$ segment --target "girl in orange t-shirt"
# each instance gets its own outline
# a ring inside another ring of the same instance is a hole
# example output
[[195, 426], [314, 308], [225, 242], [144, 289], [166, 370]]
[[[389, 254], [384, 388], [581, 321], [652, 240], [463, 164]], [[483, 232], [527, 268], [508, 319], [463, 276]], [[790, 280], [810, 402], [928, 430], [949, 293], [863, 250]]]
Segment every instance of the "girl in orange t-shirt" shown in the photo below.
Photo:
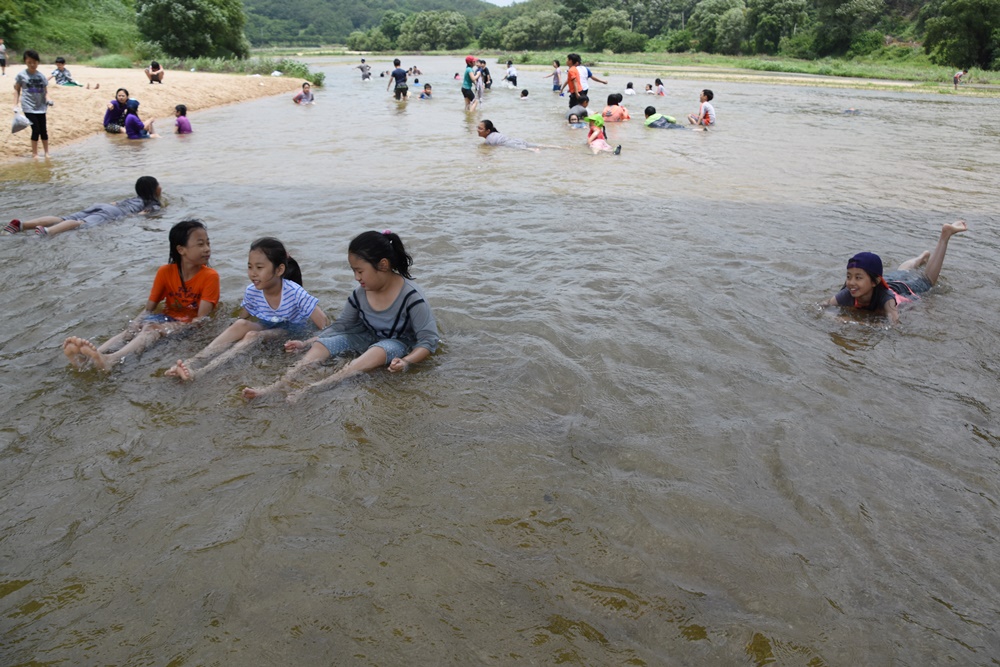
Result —
[[[139, 316], [130, 321], [126, 330], [110, 339], [98, 347], [86, 339], [71, 336], [64, 341], [63, 352], [73, 366], [80, 369], [91, 365], [101, 370], [108, 370], [131, 353], [140, 353], [162, 337], [174, 333], [202, 320], [212, 313], [219, 300], [220, 290], [219, 276], [215, 270], [207, 266], [210, 256], [210, 243], [206, 227], [201, 221], [190, 219], [174, 225], [169, 232], [170, 252], [169, 263], [159, 268], [148, 300]], [[160, 301], [165, 301], [162, 315], [154, 312]]]

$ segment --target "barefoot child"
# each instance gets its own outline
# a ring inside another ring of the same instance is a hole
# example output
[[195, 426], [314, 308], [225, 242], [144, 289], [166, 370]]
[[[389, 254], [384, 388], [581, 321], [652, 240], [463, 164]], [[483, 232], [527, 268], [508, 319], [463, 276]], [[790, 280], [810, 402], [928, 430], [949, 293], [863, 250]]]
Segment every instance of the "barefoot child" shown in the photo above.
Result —
[[898, 269], [883, 276], [883, 267], [881, 259], [878, 255], [868, 252], [859, 253], [850, 259], [847, 265], [846, 282], [841, 291], [827, 302], [827, 306], [839, 306], [885, 313], [893, 324], [899, 324], [898, 305], [917, 299], [921, 293], [928, 291], [936, 283], [940, 273], [949, 240], [953, 235], [968, 230], [964, 220], [942, 226], [941, 232], [935, 249], [903, 263]]
[[277, 238], [265, 237], [251, 243], [248, 260], [248, 276], [251, 282], [246, 288], [238, 320], [194, 357], [185, 361], [180, 360], [164, 374], [189, 381], [194, 379], [196, 370], [199, 374], [208, 372], [260, 341], [281, 336], [289, 331], [296, 331], [306, 335], [306, 326], [311, 322], [317, 330], [329, 327], [329, 319], [318, 306], [318, 300], [303, 289], [301, 272], [298, 264], [287, 252], [283, 244]]
[[142, 176], [135, 183], [136, 197], [117, 202], [92, 204], [89, 208], [64, 216], [46, 216], [23, 222], [17, 219], [11, 220], [0, 232], [4, 234], [12, 234], [33, 229], [38, 236], [49, 236], [79, 228], [88, 228], [123, 218], [132, 214], [144, 215], [160, 209], [161, 188], [156, 179], [150, 176]]
[[[220, 291], [219, 276], [215, 270], [207, 266], [210, 256], [210, 241], [204, 224], [197, 220], [185, 220], [175, 225], [169, 232], [170, 252], [169, 263], [160, 267], [157, 272], [151, 292], [142, 312], [130, 322], [126, 330], [110, 339], [98, 347], [88, 340], [77, 337], [69, 337], [64, 341], [63, 352], [73, 366], [83, 368], [89, 365], [106, 371], [132, 353], [140, 353], [162, 337], [180, 331], [210, 315], [218, 302]], [[153, 313], [160, 301], [165, 301], [163, 314]]]
[[360, 355], [327, 378], [307, 386], [305, 390], [337, 383], [356, 374], [383, 367], [394, 373], [407, 370], [411, 365], [422, 361], [436, 350], [439, 339], [434, 316], [419, 287], [410, 280], [409, 268], [413, 258], [407, 253], [399, 236], [387, 230], [381, 233], [374, 231], [364, 232], [351, 241], [348, 250], [348, 261], [360, 286], [354, 290], [337, 321], [317, 336], [305, 341], [289, 341], [284, 347], [289, 351], [308, 350], [304, 358], [292, 367], [280, 380], [264, 388], [247, 388], [242, 392], [245, 398], [252, 399], [286, 388], [292, 380], [306, 369], [334, 356], [350, 352]]
[[688, 114], [689, 123], [700, 126], [706, 129], [711, 126], [714, 126], [716, 118], [714, 107], [710, 101], [715, 98], [712, 91], [708, 89], [704, 89], [700, 95], [700, 105], [698, 114]]

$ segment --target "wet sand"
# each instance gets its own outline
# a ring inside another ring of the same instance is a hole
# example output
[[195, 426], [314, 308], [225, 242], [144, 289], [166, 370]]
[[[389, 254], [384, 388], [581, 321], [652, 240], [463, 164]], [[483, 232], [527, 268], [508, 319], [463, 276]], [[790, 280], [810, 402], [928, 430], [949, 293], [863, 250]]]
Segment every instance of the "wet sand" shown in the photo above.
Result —
[[[242, 74], [223, 74], [180, 71], [167, 71], [163, 84], [149, 84], [141, 68], [129, 69], [107, 69], [70, 65], [69, 69], [75, 80], [85, 85], [90, 83], [90, 89], [55, 85], [53, 80], [49, 82], [48, 95], [54, 105], [48, 110], [48, 128], [50, 139], [50, 155], [58, 155], [60, 149], [72, 142], [103, 132], [102, 122], [106, 107], [118, 88], [125, 87], [132, 97], [140, 101], [139, 116], [145, 122], [156, 119], [154, 127], [158, 134], [172, 133], [174, 129], [174, 107], [178, 104], [185, 104], [196, 133], [198, 112], [205, 109], [298, 90], [303, 81], [295, 77], [249, 76]], [[4, 139], [0, 144], [0, 163], [31, 157], [30, 129], [11, 135], [6, 127], [2, 131]], [[7, 67], [7, 76], [1, 80], [8, 105], [12, 105], [14, 76], [24, 68], [21, 64]], [[55, 69], [54, 65], [43, 65], [39, 69], [47, 75]]]

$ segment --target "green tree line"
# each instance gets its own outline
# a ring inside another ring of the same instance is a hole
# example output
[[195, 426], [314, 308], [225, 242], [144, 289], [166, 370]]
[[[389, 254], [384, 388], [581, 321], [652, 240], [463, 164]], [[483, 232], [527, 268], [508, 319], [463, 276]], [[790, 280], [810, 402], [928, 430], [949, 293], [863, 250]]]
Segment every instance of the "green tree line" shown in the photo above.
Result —
[[408, 16], [401, 12], [385, 12], [377, 25], [353, 31], [346, 40], [350, 49], [371, 51], [453, 49], [473, 45], [481, 49], [500, 49], [508, 52], [582, 46], [589, 51], [609, 51], [614, 53], [695, 51], [724, 54], [773, 55], [810, 59], [828, 56], [864, 56], [885, 50], [888, 44], [920, 42], [933, 64], [1000, 69], [1000, 0], [697, 0], [531, 0], [508, 7], [492, 7], [463, 22], [463, 14], [451, 11], [428, 11]]
[[780, 55], [808, 59], [829, 56], [863, 56], [885, 50], [889, 42], [920, 43], [933, 64], [1000, 69], [1000, 0], [531, 0], [508, 7], [496, 7], [477, 0], [244, 0], [191, 0], [0, 0], [0, 33], [11, 49], [67, 45], [77, 50], [159, 53], [180, 57], [246, 57], [252, 43], [327, 43], [345, 40], [350, 49], [378, 51], [419, 51], [472, 48], [517, 51], [580, 47], [613, 53], [702, 51], [707, 53]]

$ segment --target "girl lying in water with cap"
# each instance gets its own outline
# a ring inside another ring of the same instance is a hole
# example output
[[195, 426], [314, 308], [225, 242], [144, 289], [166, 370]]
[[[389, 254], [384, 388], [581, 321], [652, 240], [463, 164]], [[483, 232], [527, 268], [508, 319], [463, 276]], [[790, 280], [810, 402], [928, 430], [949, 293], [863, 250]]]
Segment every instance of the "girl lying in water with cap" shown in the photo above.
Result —
[[892, 324], [899, 324], [898, 306], [918, 298], [920, 294], [929, 290], [937, 282], [943, 263], [949, 240], [953, 235], [967, 230], [967, 224], [962, 220], [943, 225], [934, 251], [926, 252], [901, 264], [897, 270], [883, 275], [883, 265], [880, 256], [869, 252], [858, 253], [848, 261], [845, 286], [825, 305], [847, 307], [887, 314]]

